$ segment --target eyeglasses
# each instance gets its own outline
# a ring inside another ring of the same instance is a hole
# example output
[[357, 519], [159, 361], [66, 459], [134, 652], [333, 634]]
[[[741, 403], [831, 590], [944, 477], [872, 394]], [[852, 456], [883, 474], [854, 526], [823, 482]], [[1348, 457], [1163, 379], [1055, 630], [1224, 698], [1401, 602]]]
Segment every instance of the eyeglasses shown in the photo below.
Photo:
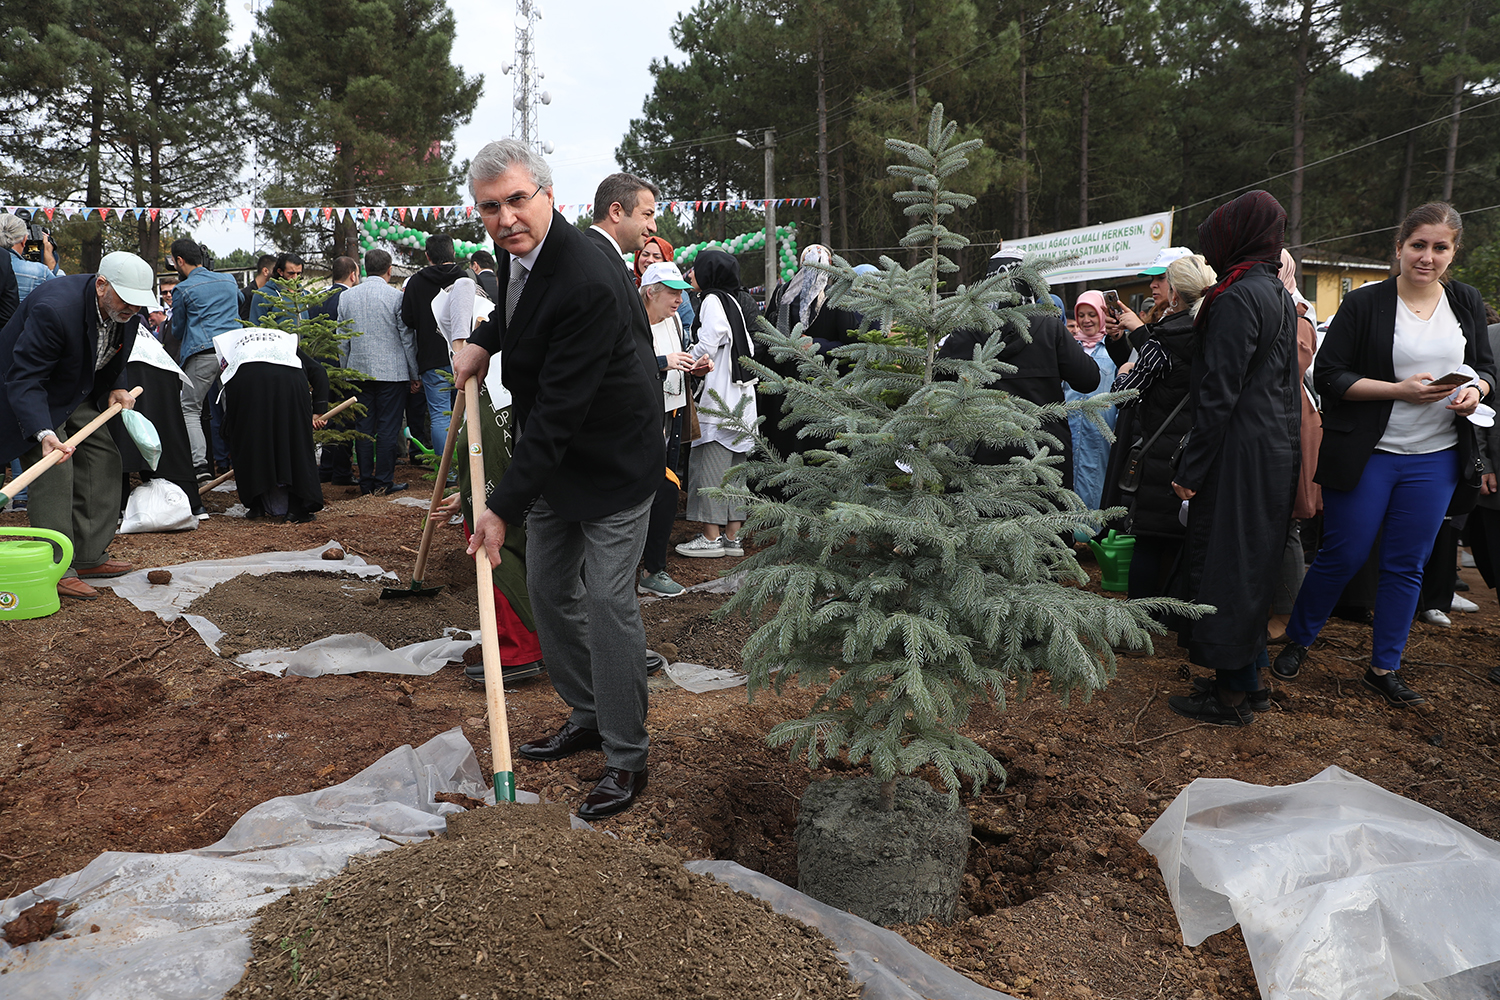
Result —
[[513, 212], [518, 212], [522, 206], [531, 200], [544, 189], [539, 184], [535, 191], [528, 195], [515, 195], [499, 201], [492, 200], [480, 202], [475, 206], [482, 216], [492, 217], [498, 215], [503, 207], [509, 208]]

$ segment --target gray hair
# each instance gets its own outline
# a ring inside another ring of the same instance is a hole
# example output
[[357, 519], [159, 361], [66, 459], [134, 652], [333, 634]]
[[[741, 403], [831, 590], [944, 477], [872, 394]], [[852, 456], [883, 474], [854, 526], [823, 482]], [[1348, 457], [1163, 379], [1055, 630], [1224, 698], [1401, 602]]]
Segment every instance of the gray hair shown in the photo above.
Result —
[[468, 173], [469, 195], [474, 196], [474, 187], [478, 183], [495, 179], [514, 166], [523, 166], [529, 174], [533, 183], [543, 188], [552, 188], [553, 180], [550, 168], [537, 151], [519, 140], [509, 138], [491, 142], [482, 148], [471, 162]]
[[29, 235], [29, 228], [25, 222], [15, 215], [3, 212], [0, 216], [0, 239], [7, 248], [21, 240], [26, 239]]

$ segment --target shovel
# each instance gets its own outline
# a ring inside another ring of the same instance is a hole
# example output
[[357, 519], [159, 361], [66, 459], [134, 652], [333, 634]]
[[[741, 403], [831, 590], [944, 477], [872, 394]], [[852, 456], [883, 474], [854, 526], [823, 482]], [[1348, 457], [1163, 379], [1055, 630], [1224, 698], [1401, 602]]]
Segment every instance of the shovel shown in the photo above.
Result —
[[[2, 506], [46, 471], [62, 461], [66, 455], [60, 450], [55, 450], [24, 471], [7, 485], [10, 493], [0, 490], [0, 506]], [[117, 403], [110, 406], [90, 421], [64, 443], [70, 446], [76, 446], [123, 409], [122, 404]], [[131, 390], [129, 394], [133, 399], [138, 398], [144, 388], [139, 386]]]
[[[492, 755], [494, 766], [493, 785], [497, 802], [515, 802], [515, 786], [505, 703], [492, 570], [485, 547], [479, 546], [475, 555], [486, 700], [490, 728]], [[468, 446], [474, 509], [476, 521], [486, 502], [484, 486], [486, 478], [480, 429], [479, 384], [475, 377], [466, 382], [466, 424], [470, 428]], [[449, 447], [451, 451], [453, 433], [450, 428]]]
[[[455, 446], [459, 423], [454, 419], [449, 426], [433, 492], [426, 519], [411, 583], [407, 589], [386, 587], [382, 589], [380, 600], [396, 600], [414, 597], [430, 597], [440, 592], [441, 587], [423, 587], [426, 562], [436, 523], [437, 512], [440, 507]], [[453, 410], [458, 413], [464, 404], [465, 392], [461, 388], [454, 399]]]

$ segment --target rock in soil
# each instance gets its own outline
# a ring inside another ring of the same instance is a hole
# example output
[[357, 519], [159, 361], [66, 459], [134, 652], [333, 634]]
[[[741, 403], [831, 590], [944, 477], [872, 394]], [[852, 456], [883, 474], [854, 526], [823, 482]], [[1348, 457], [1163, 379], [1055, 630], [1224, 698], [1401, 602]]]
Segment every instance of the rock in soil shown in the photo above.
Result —
[[172, 575], [169, 570], [150, 570], [147, 574], [148, 583], [155, 585], [164, 585], [169, 584], [172, 580]]
[[326, 550], [322, 553], [321, 558], [328, 561], [336, 561], [345, 559], [345, 553], [343, 549], [335, 547]]
[[860, 993], [823, 935], [712, 879], [687, 872], [676, 849], [623, 842], [594, 832], [570, 830], [566, 807], [502, 805], [450, 816], [447, 836], [380, 854], [321, 884], [289, 894], [266, 908], [252, 931], [253, 955], [245, 978], [226, 996], [231, 1000], [287, 994], [288, 986], [304, 997], [450, 999], [457, 996], [639, 1000], [761, 997], [852, 998]]
[[30, 907], [19, 914], [15, 919], [4, 925], [3, 932], [7, 943], [13, 947], [19, 947], [42, 939], [51, 934], [54, 928], [59, 906], [56, 900], [45, 900]]

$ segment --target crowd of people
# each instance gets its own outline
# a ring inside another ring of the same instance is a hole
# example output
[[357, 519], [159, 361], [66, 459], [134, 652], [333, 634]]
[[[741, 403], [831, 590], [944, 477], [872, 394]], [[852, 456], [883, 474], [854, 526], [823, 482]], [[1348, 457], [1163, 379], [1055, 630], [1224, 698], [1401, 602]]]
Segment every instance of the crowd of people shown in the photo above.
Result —
[[[160, 280], [140, 256], [112, 252], [92, 275], [62, 276], [52, 255], [33, 263], [13, 249], [0, 281], [0, 458], [18, 471], [58, 449], [69, 458], [31, 484], [31, 523], [64, 532], [76, 551], [60, 595], [92, 600], [90, 581], [130, 570], [107, 552], [130, 473], [174, 482], [198, 511], [198, 484], [232, 469], [248, 517], [309, 521], [323, 505], [323, 484], [356, 485], [367, 495], [400, 492], [394, 467], [419, 444], [434, 455], [466, 453], [470, 434], [483, 439], [486, 504], [471, 508], [468, 462], [454, 462], [448, 510], [462, 513], [469, 554], [486, 549], [493, 570], [505, 681], [546, 672], [571, 714], [561, 730], [520, 745], [520, 756], [547, 761], [602, 748], [607, 769], [578, 812], [597, 819], [629, 807], [647, 783], [646, 650], [637, 594], [671, 597], [683, 592], [666, 567], [681, 492], [699, 533], [674, 548], [684, 558], [740, 556], [746, 511], [714, 491], [757, 444], [743, 429], [764, 415], [763, 435], [783, 452], [800, 446], [777, 396], [757, 394], [755, 327], [762, 315], [784, 333], [804, 332], [824, 351], [850, 341], [860, 316], [827, 301], [831, 249], [815, 244], [761, 309], [742, 286], [735, 256], [705, 249], [684, 274], [655, 225], [657, 186], [625, 172], [603, 179], [586, 233], [556, 213], [548, 165], [522, 142], [490, 143], [470, 164], [470, 194], [497, 251], [458, 262], [450, 235], [429, 236], [423, 266], [398, 286], [385, 249], [331, 260], [329, 294], [307, 309], [297, 305], [305, 263], [297, 254], [265, 255], [243, 290], [190, 239], [173, 242], [168, 256], [177, 280]], [[1134, 537], [1129, 596], [1180, 598], [1201, 607], [1171, 621], [1189, 660], [1215, 673], [1168, 703], [1180, 715], [1222, 725], [1247, 725], [1267, 703], [1267, 675], [1294, 680], [1330, 614], [1371, 610], [1375, 650], [1361, 682], [1396, 707], [1424, 702], [1399, 671], [1413, 616], [1446, 612], [1454, 597], [1456, 539], [1463, 534], [1491, 587], [1500, 572], [1500, 438], [1486, 421], [1500, 335], [1478, 292], [1447, 277], [1464, 231], [1450, 205], [1422, 205], [1403, 224], [1395, 242], [1397, 274], [1349, 293], [1320, 341], [1284, 244], [1285, 213], [1268, 193], [1256, 191], [1219, 208], [1198, 229], [1198, 252], [1174, 246], [1143, 271], [1151, 292], [1139, 310], [1097, 290], [1080, 293], [1069, 312], [1056, 294], [1001, 331], [1006, 391], [1038, 405], [1133, 390], [1101, 414], [1115, 441], [1079, 414], [1044, 427], [1062, 446], [1062, 481], [1092, 509], [1124, 507], [1128, 514], [1107, 524]], [[159, 428], [163, 457], [153, 470], [115, 426], [72, 449], [66, 438], [112, 403], [142, 408]], [[354, 372], [358, 410], [328, 419], [327, 360]], [[347, 334], [333, 359], [310, 356], [297, 329], [321, 319], [338, 320]], [[1035, 441], [976, 451], [973, 461], [998, 465], [1036, 454]], [[945, 357], [971, 357], [988, 333], [956, 333], [939, 347]], [[314, 446], [314, 430], [356, 430], [355, 444]], [[0, 233], [13, 247], [28, 234], [0, 215]], [[1001, 249], [989, 273], [1016, 268], [1021, 256]], [[476, 402], [479, 426], [461, 417]], [[146, 385], [138, 405], [125, 390]]]

